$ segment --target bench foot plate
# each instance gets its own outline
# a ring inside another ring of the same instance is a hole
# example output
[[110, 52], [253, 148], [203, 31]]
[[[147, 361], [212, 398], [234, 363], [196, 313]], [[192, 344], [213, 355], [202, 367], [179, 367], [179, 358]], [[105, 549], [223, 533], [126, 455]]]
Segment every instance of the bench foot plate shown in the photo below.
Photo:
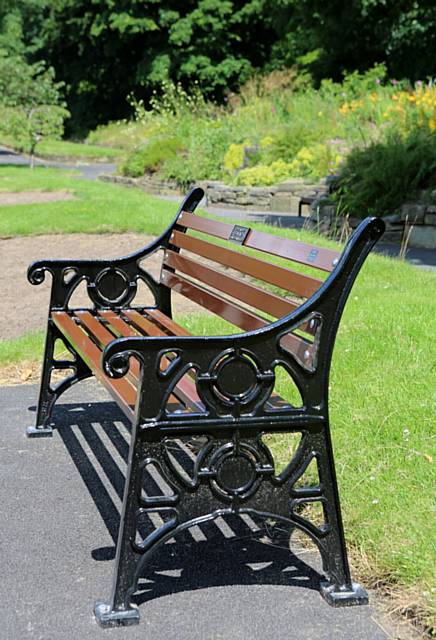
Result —
[[94, 614], [99, 625], [105, 627], [125, 626], [138, 624], [140, 616], [138, 609], [132, 608], [125, 610], [112, 610], [109, 604], [99, 602], [94, 605]]
[[352, 583], [352, 589], [346, 588], [342, 589], [337, 587], [336, 585], [326, 581], [320, 582], [320, 593], [327, 602], [330, 605], [334, 607], [341, 607], [359, 605], [366, 605], [369, 601], [367, 592], [362, 586], [357, 583]]
[[31, 438], [40, 437], [51, 437], [53, 434], [53, 430], [51, 426], [43, 427], [38, 427], [31, 426], [27, 427], [26, 432], [27, 437]]

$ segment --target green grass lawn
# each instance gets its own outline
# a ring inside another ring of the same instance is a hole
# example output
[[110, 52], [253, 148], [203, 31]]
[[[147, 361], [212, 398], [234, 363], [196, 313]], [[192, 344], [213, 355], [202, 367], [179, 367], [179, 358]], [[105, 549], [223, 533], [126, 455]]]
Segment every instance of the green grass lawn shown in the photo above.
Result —
[[26, 167], [0, 167], [0, 191], [42, 190], [46, 191], [67, 190], [74, 194], [76, 200], [24, 205], [2, 206], [0, 210], [0, 236], [10, 236], [52, 233], [67, 233], [90, 232], [96, 233], [134, 231], [155, 235], [161, 233], [173, 217], [177, 209], [177, 203], [165, 202], [136, 189], [129, 189], [109, 183], [79, 179], [74, 171], [66, 171], [37, 167], [31, 170]]
[[[430, 603], [434, 579], [434, 461], [436, 390], [435, 385], [436, 363], [434, 344], [436, 329], [435, 273], [420, 270], [402, 261], [372, 255], [365, 264], [353, 290], [342, 321], [333, 358], [331, 382], [331, 423], [347, 538], [356, 554], [366, 558], [373, 580], [407, 588], [410, 599], [423, 605], [430, 621]], [[159, 233], [172, 218], [177, 204], [157, 200], [139, 191], [109, 184], [79, 180], [71, 174], [38, 169], [33, 171], [5, 168], [0, 170], [0, 190], [36, 189], [71, 189], [79, 199], [74, 201], [0, 208], [0, 235], [71, 232], [140, 231], [149, 234]], [[0, 344], [0, 365], [23, 359], [30, 360], [40, 357], [43, 336], [37, 334]], [[203, 316], [191, 316], [182, 320], [194, 334], [211, 334], [229, 331], [229, 326], [219, 320]], [[274, 444], [276, 458], [286, 460], [287, 443], [277, 438]], [[282, 229], [273, 229], [279, 235], [307, 240], [310, 234]], [[325, 246], [335, 246], [332, 242], [316, 237], [315, 243]], [[286, 396], [286, 381], [281, 379], [281, 393]]]
[[[38, 145], [36, 151], [37, 156], [48, 158], [62, 158], [80, 161], [115, 161], [126, 152], [122, 149], [114, 147], [106, 147], [99, 145], [89, 144], [60, 140], [43, 140]], [[12, 140], [2, 137], [1, 142], [8, 146], [22, 150], [16, 146]]]

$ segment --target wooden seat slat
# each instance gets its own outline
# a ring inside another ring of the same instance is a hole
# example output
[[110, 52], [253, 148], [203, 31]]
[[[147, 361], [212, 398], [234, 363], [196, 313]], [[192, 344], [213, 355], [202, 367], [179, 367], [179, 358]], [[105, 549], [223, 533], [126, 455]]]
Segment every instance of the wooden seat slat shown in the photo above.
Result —
[[54, 323], [72, 345], [119, 405], [129, 420], [133, 419], [135, 413], [134, 409], [136, 401], [137, 391], [126, 378], [122, 378], [114, 380], [110, 380], [103, 371], [100, 364], [101, 356], [101, 352], [89, 337], [74, 321], [67, 312], [52, 312], [52, 318]]
[[139, 331], [145, 335], [149, 336], [160, 337], [167, 334], [163, 330], [142, 315], [136, 310], [132, 309], [123, 310], [123, 315], [130, 320]]
[[[196, 411], [205, 409], [198, 395], [194, 381], [184, 377], [173, 390], [174, 396], [192, 410]], [[120, 318], [119, 314], [112, 311], [103, 310], [99, 311], [99, 315], [108, 321], [121, 336], [125, 337], [143, 335], [134, 330], [130, 325]], [[168, 358], [164, 357], [161, 362], [161, 366], [168, 365], [170, 362]], [[190, 335], [187, 331], [184, 335]], [[161, 335], [165, 335], [163, 331]], [[163, 313], [161, 315], [165, 317]]]
[[[75, 311], [76, 316], [87, 330], [97, 339], [102, 349], [108, 344], [114, 340], [116, 336], [106, 329], [104, 325], [94, 316], [88, 311]], [[139, 364], [137, 360], [134, 360], [131, 364], [129, 372], [134, 375], [136, 379], [139, 377]]]
[[[110, 343], [115, 337], [100, 323], [98, 319], [89, 312], [85, 311], [79, 311], [75, 314], [85, 326], [100, 342], [103, 347]], [[140, 370], [139, 362], [134, 357], [131, 361], [128, 375], [132, 381], [136, 388], [139, 382]], [[179, 404], [179, 398], [175, 395], [171, 395], [169, 401], [175, 405]], [[123, 323], [127, 326], [127, 332], [131, 335], [132, 330], [127, 323]], [[187, 404], [191, 404], [192, 402], [190, 398], [186, 398]], [[120, 318], [120, 323], [117, 323], [120, 328], [123, 322]], [[183, 397], [183, 403], [186, 395], [182, 393]], [[137, 332], [135, 335], [138, 336]]]
[[165, 251], [164, 264], [175, 269], [184, 274], [218, 290], [219, 291], [239, 300], [256, 309], [272, 315], [277, 318], [288, 314], [299, 306], [297, 303], [284, 299], [277, 295], [266, 291], [254, 285], [212, 269], [171, 251]]
[[146, 309], [145, 312], [148, 316], [156, 320], [163, 326], [170, 331], [171, 335], [191, 336], [189, 335], [193, 335], [183, 327], [175, 322], [170, 318], [157, 309]]
[[[328, 272], [332, 271], [340, 254], [332, 250], [311, 245], [250, 229], [243, 245], [245, 247], [259, 250], [259, 251], [287, 259]], [[186, 212], [182, 212], [177, 221], [177, 225], [216, 237], [227, 240], [234, 229], [234, 225], [220, 221], [205, 218]]]
[[255, 257], [249, 256], [178, 231], [174, 230], [170, 238], [171, 243], [176, 247], [184, 249], [225, 266], [283, 289], [302, 297], [310, 297], [319, 287], [323, 281], [318, 278], [299, 273], [288, 268], [266, 262]]

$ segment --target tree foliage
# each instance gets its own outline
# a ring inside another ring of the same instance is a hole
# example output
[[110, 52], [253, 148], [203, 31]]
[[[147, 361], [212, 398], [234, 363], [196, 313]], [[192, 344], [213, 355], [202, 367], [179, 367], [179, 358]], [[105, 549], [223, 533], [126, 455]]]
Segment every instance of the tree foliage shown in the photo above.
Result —
[[97, 123], [126, 115], [126, 97], [131, 93], [147, 101], [162, 82], [170, 79], [187, 87], [197, 82], [204, 95], [220, 100], [227, 91], [248, 78], [255, 68], [261, 68], [267, 59], [273, 34], [263, 19], [260, 10], [263, 0], [186, 0], [182, 3], [174, 0], [150, 0], [146, 2], [102, 0], [58, 0], [51, 4], [50, 14], [44, 24], [45, 43], [44, 54], [55, 67], [59, 76], [65, 79], [68, 89], [68, 101], [73, 114], [73, 120], [82, 122], [85, 127], [93, 126]]
[[0, 50], [0, 131], [29, 153], [31, 166], [37, 145], [44, 137], [59, 138], [63, 135], [63, 122], [70, 115], [62, 100], [61, 92], [63, 86], [62, 82], [55, 82], [53, 68], [46, 68], [43, 62], [29, 64], [19, 55], [12, 56]]
[[0, 46], [12, 55], [26, 55], [28, 61], [46, 60], [65, 82], [68, 106], [72, 113], [71, 130], [79, 134], [99, 123], [129, 115], [128, 95], [133, 94], [147, 103], [163, 81], [179, 82], [188, 90], [195, 83], [207, 98], [221, 100], [254, 73], [293, 66], [296, 62], [311, 72], [316, 82], [328, 76], [338, 80], [344, 71], [365, 70], [377, 63], [385, 62], [391, 76], [415, 80], [434, 75], [436, 71], [436, 4], [430, 0], [283, 0], [112, 0], [3, 0], [0, 4]]
[[436, 69], [436, 4], [432, 0], [331, 0], [267, 0], [278, 37], [273, 49], [272, 61], [287, 65], [299, 59], [308, 66], [318, 79], [328, 77], [339, 79], [344, 71], [364, 71], [377, 63], [385, 62], [391, 77], [407, 78], [413, 81], [435, 75]]

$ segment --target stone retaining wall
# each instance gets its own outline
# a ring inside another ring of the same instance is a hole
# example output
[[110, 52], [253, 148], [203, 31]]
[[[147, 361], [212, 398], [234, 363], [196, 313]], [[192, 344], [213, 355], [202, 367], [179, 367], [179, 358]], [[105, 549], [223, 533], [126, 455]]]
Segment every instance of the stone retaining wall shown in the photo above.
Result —
[[206, 181], [201, 184], [205, 191], [208, 204], [222, 207], [241, 208], [258, 211], [267, 211], [281, 212], [296, 215], [301, 198], [317, 198], [327, 194], [328, 188], [325, 183], [315, 183], [299, 179], [292, 179], [275, 186], [265, 187], [254, 187], [230, 186], [214, 181]]
[[[223, 207], [238, 208], [249, 210], [267, 212], [271, 211], [296, 215], [301, 197], [320, 197], [326, 194], [328, 189], [325, 183], [314, 183], [298, 179], [293, 179], [276, 186], [266, 187], [247, 187], [226, 185], [217, 181], [201, 181], [196, 184], [204, 189], [208, 205]], [[127, 186], [135, 186], [143, 189], [149, 193], [160, 195], [185, 195], [176, 182], [160, 179], [153, 176], [145, 176], [137, 178], [103, 175], [100, 179], [117, 183]]]
[[[310, 215], [306, 222], [307, 227], [327, 234], [340, 227], [341, 222], [337, 215], [335, 206], [324, 202], [328, 192], [328, 187], [325, 181], [314, 183], [300, 179], [292, 179], [276, 186], [264, 187], [247, 187], [226, 185], [217, 181], [204, 181], [196, 183], [205, 190], [207, 204], [219, 207], [262, 212], [275, 212], [296, 215], [301, 198], [314, 198]], [[410, 229], [408, 246], [419, 248], [436, 249], [436, 195], [436, 190], [419, 194], [417, 201], [403, 204], [398, 213], [384, 218], [387, 228], [382, 241], [389, 242], [400, 242]], [[163, 180], [153, 176], [146, 176], [135, 178], [121, 176], [101, 175], [100, 179], [125, 185], [138, 187], [150, 193], [158, 195], [185, 195], [175, 181]], [[352, 229], [359, 223], [359, 219], [349, 218], [348, 222]]]

